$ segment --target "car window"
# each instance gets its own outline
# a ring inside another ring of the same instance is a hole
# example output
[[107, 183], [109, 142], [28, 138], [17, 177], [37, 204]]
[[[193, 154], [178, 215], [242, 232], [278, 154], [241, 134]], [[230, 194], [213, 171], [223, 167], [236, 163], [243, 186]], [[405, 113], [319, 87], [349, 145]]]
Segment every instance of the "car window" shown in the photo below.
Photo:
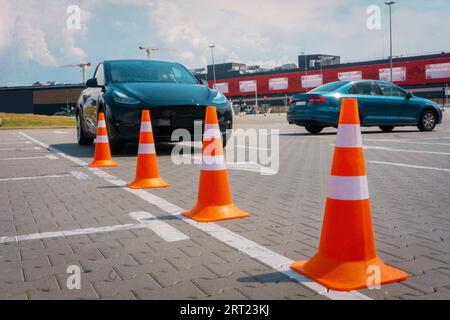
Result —
[[406, 93], [400, 88], [394, 85], [387, 83], [379, 83], [379, 85], [380, 89], [384, 96], [404, 97], [406, 96]]
[[376, 83], [372, 82], [359, 82], [361, 83], [357, 83], [350, 88], [349, 90], [349, 94], [362, 95], [371, 95], [373, 96], [380, 95], [379, 91], [377, 87]]
[[329, 83], [318, 87], [308, 92], [332, 92], [338, 89], [344, 85], [348, 83], [349, 82], [343, 81], [337, 81]]
[[115, 83], [128, 82], [171, 82], [178, 83], [197, 84], [196, 80], [185, 68], [178, 64], [158, 61], [141, 61], [137, 60], [135, 61], [118, 61], [110, 63], [109, 70], [111, 81]]
[[96, 72], [94, 76], [97, 80], [98, 85], [105, 85], [105, 81], [104, 72], [103, 64], [99, 64], [97, 68]]

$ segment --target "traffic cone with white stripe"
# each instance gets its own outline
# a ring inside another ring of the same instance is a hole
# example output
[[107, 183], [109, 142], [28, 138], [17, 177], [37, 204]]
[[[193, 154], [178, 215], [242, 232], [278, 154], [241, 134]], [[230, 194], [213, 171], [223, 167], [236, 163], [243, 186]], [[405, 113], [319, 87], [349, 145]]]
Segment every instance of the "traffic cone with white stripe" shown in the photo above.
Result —
[[168, 187], [170, 185], [162, 179], [159, 175], [158, 165], [157, 160], [151, 123], [150, 112], [147, 110], [143, 110], [141, 118], [141, 124], [140, 133], [138, 154], [135, 180], [127, 185], [128, 187], [133, 189], [154, 188]]
[[217, 115], [215, 107], [206, 107], [205, 126], [203, 138], [202, 157], [202, 164], [199, 185], [197, 204], [193, 209], [182, 213], [183, 215], [199, 222], [208, 222], [226, 220], [237, 218], [243, 218], [249, 216], [250, 214], [239, 209], [233, 203], [229, 185], [228, 176], [226, 168], [221, 133], [219, 127]]
[[324, 219], [318, 252], [310, 260], [294, 262], [291, 266], [293, 270], [303, 274], [330, 289], [343, 291], [347, 291], [376, 286], [389, 283], [402, 281], [407, 279], [407, 273], [387, 265], [377, 256], [371, 220], [370, 204], [360, 126], [357, 99], [343, 99], [341, 107], [337, 136], [325, 210]]
[[103, 112], [100, 112], [98, 116], [97, 136], [96, 136], [94, 157], [94, 161], [89, 164], [90, 167], [114, 167], [119, 165], [111, 159], [111, 155], [107, 131], [104, 114]]

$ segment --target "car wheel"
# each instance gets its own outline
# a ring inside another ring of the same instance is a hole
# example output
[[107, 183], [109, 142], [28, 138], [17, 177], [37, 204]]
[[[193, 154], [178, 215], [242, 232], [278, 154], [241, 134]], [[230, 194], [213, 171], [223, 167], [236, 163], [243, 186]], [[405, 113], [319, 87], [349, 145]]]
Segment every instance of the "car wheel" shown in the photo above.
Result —
[[308, 125], [306, 126], [305, 127], [305, 128], [309, 133], [314, 134], [318, 134], [322, 131], [324, 127], [315, 125]]
[[380, 126], [379, 128], [384, 132], [390, 132], [396, 127], [394, 126]]
[[418, 127], [420, 131], [432, 131], [435, 127], [437, 122], [436, 113], [431, 110], [425, 110], [420, 117]]
[[94, 139], [87, 136], [82, 122], [81, 119], [81, 117], [78, 113], [76, 117], [77, 129], [77, 140], [79, 145], [92, 145], [94, 140]]

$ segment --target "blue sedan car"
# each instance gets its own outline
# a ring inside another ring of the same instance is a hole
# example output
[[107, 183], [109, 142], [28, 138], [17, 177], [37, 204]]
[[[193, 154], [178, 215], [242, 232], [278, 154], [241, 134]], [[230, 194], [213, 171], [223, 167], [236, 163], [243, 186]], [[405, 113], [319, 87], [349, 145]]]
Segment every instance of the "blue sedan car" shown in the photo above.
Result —
[[341, 101], [345, 96], [358, 99], [360, 117], [362, 126], [378, 126], [382, 130], [386, 132], [392, 131], [395, 126], [416, 126], [422, 131], [432, 131], [437, 124], [441, 122], [443, 109], [433, 101], [415, 96], [401, 88], [389, 82], [370, 80], [361, 80], [357, 81], [337, 81], [326, 84], [306, 93], [293, 95], [288, 107], [287, 118], [289, 123], [305, 127], [307, 131], [313, 134], [318, 134], [326, 127], [337, 127]]

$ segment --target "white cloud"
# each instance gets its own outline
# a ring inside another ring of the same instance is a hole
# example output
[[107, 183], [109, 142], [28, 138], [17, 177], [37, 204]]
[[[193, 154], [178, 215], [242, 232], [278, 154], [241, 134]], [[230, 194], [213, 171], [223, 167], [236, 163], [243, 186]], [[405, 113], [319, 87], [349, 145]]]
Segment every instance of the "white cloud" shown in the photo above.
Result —
[[77, 44], [78, 40], [86, 36], [87, 30], [87, 22], [90, 16], [87, 4], [82, 6], [82, 28], [79, 30], [68, 30], [66, 26], [67, 15], [66, 8], [71, 4], [71, 1], [60, 1], [56, 2], [51, 0], [31, 1], [20, 0], [16, 1], [0, 0], [0, 19], [2, 22], [2, 27], [0, 27], [0, 53], [14, 55], [17, 63], [33, 62], [45, 67], [54, 67], [69, 60], [71, 63], [80, 61], [86, 54], [84, 50]]
[[[305, 1], [291, 0], [236, 0], [218, 1], [196, 0], [173, 0], [169, 2], [164, 0], [135, 1], [136, 6], [140, 4], [146, 9], [158, 35], [163, 42], [183, 51], [189, 50], [195, 53], [194, 61], [178, 55], [182, 62], [202, 64], [205, 60], [211, 62], [208, 44], [215, 44], [216, 61], [239, 60], [249, 64], [260, 63], [267, 67], [281, 63], [296, 62], [299, 52], [339, 54], [345, 60], [368, 59], [382, 57], [388, 54], [388, 35], [387, 10], [382, 0], [378, 3], [372, 1], [338, 0]], [[435, 51], [450, 48], [450, 44], [447, 35], [450, 31], [450, 25], [445, 22], [450, 3], [440, 0], [430, 0], [426, 4], [418, 1], [398, 2], [394, 8], [394, 26], [398, 26], [394, 33], [395, 46], [397, 54]], [[381, 31], [369, 31], [366, 26], [367, 15], [366, 10], [368, 6], [375, 3], [381, 7], [383, 23]]]
[[[155, 53], [155, 58], [171, 58], [192, 67], [202, 67], [211, 62], [211, 52], [208, 45], [215, 44], [215, 62], [233, 61], [270, 67], [297, 61], [297, 57], [301, 52], [338, 54], [344, 61], [386, 57], [389, 50], [387, 8], [382, 0], [321, 0], [317, 1], [295, 0], [170, 0], [99, 0], [95, 1], [79, 0], [0, 0], [0, 48], [1, 64], [24, 65], [31, 62], [51, 69], [57, 65], [77, 63], [83, 60], [99, 60], [117, 57], [138, 57], [137, 46], [144, 45], [177, 49], [173, 51]], [[450, 25], [447, 18], [450, 5], [448, 0], [426, 0], [397, 1], [393, 9], [394, 35], [394, 54], [432, 52], [450, 49]], [[69, 31], [66, 27], [67, 5], [78, 4], [82, 10], [82, 29]], [[374, 4], [381, 6], [382, 21], [381, 30], [371, 31], [366, 28], [367, 6]], [[111, 50], [115, 45], [119, 46], [117, 51]], [[11, 74], [19, 72], [18, 66]]]

